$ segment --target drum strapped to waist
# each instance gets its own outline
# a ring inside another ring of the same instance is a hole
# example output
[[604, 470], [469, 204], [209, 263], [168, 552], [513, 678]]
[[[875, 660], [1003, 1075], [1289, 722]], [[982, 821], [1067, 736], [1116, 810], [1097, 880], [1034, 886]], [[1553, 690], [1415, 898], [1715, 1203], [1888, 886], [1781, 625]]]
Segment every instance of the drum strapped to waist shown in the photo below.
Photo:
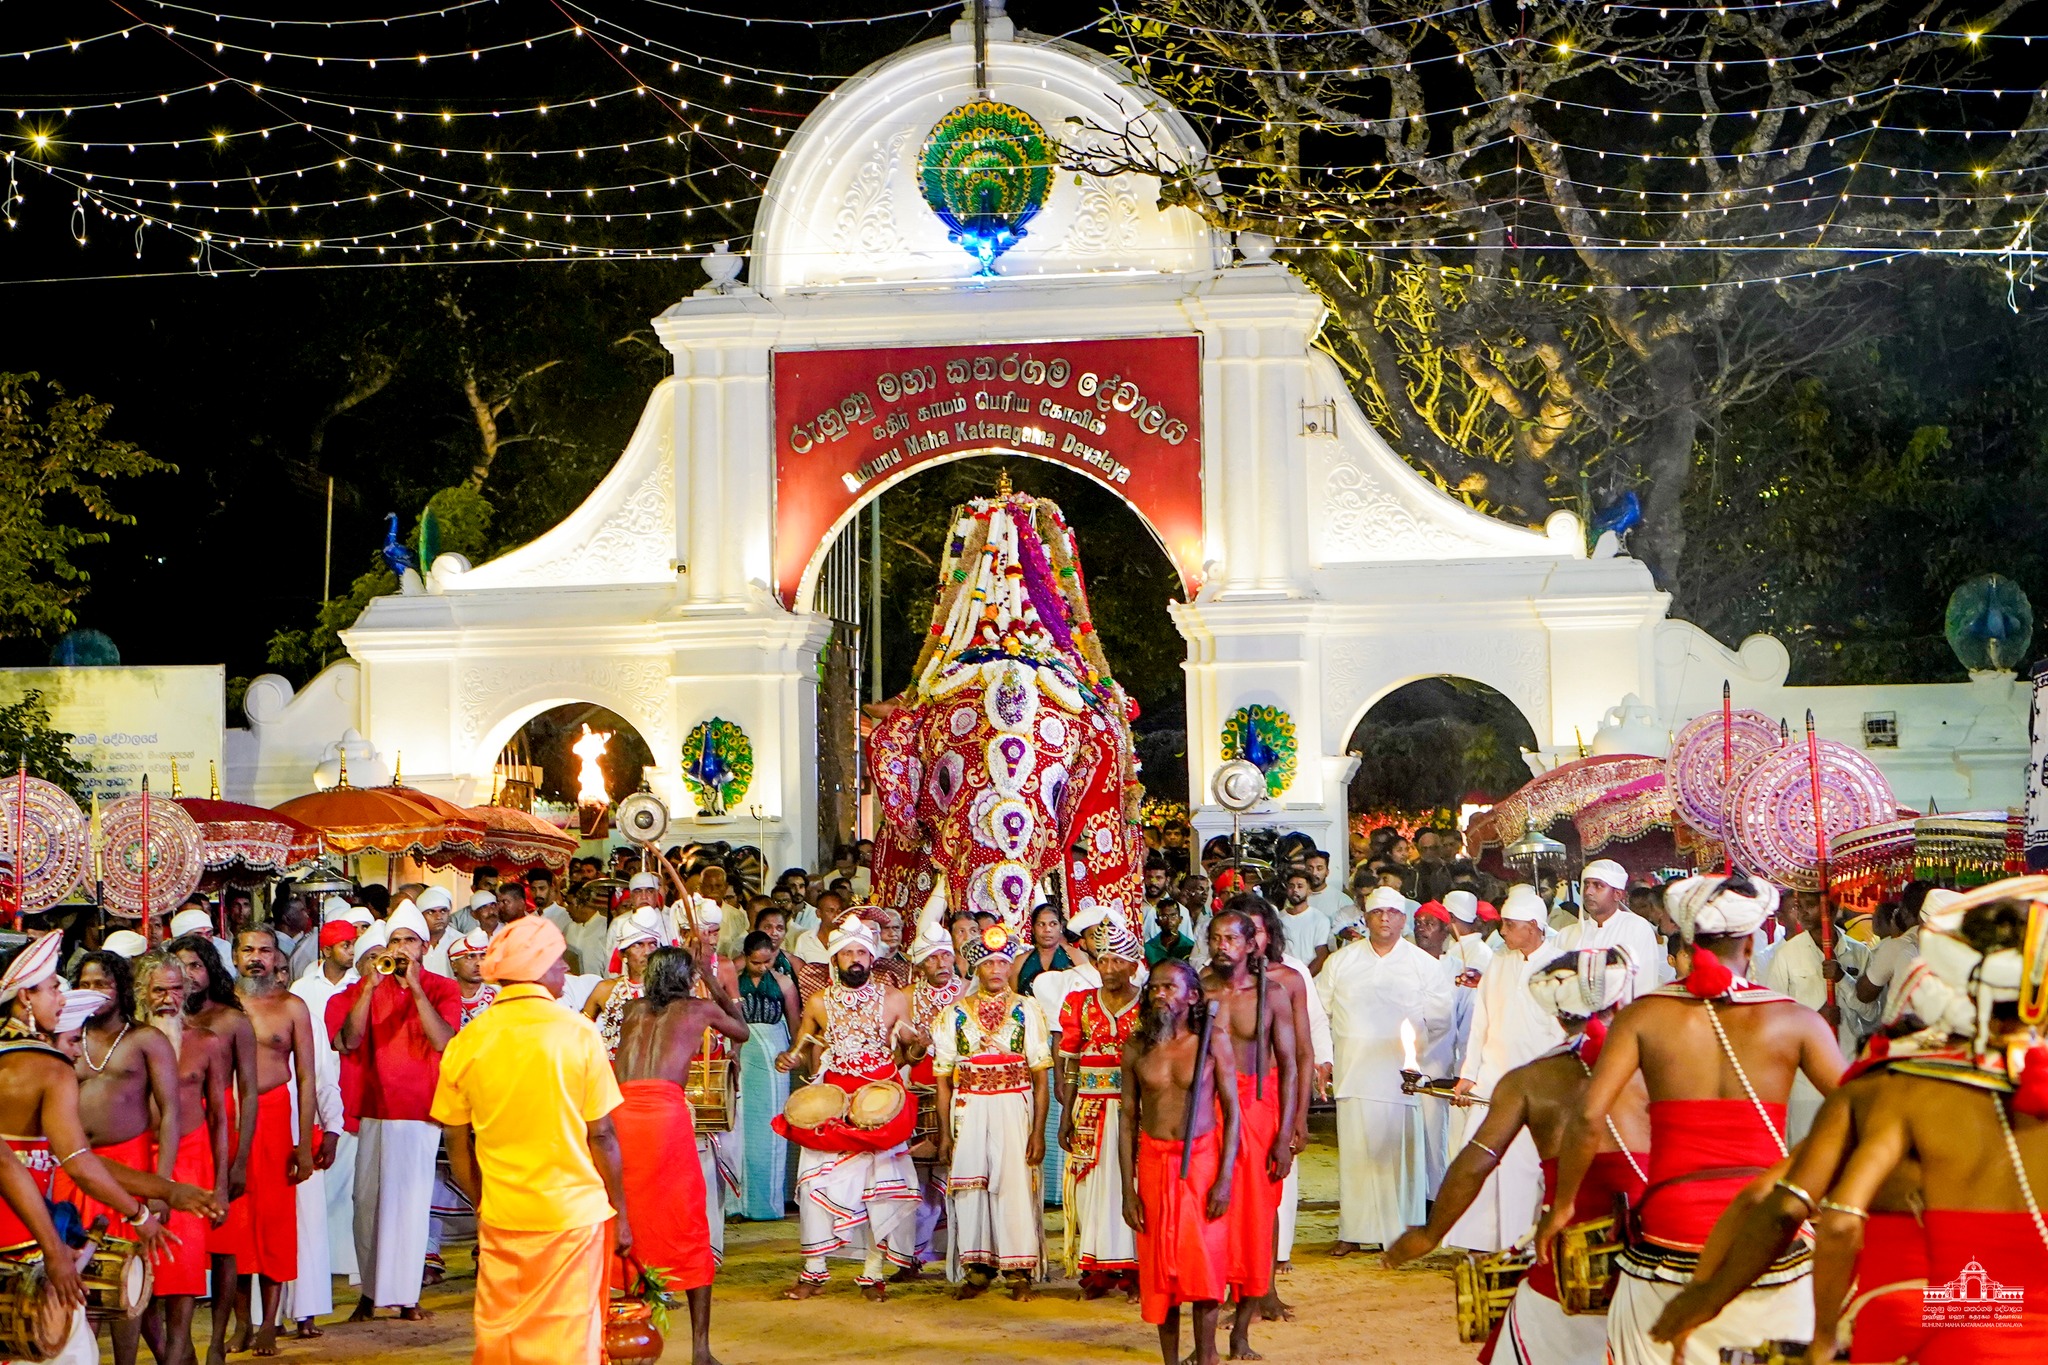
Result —
[[904, 1087], [896, 1081], [883, 1079], [867, 1083], [854, 1092], [846, 1107], [846, 1119], [852, 1126], [867, 1130], [880, 1129], [896, 1118], [905, 1107], [907, 1099]]
[[910, 1144], [913, 1157], [921, 1157], [936, 1149], [939, 1132], [937, 1093], [935, 1087], [911, 1086], [910, 1092], [917, 1102], [917, 1116]]
[[846, 1117], [848, 1093], [836, 1085], [820, 1082], [792, 1089], [785, 1105], [784, 1117], [788, 1125], [795, 1128], [811, 1129], [829, 1121]]
[[1533, 1251], [1523, 1248], [1512, 1248], [1491, 1254], [1468, 1253], [1454, 1266], [1454, 1286], [1457, 1324], [1461, 1343], [1477, 1343], [1487, 1340], [1496, 1325], [1504, 1316], [1524, 1277], [1534, 1263]]
[[27, 1255], [0, 1258], [0, 1359], [32, 1361], [50, 1360], [65, 1346], [72, 1324], [72, 1309], [59, 1296], [45, 1274], [40, 1252]]
[[137, 1240], [103, 1235], [98, 1237], [95, 1253], [80, 1274], [87, 1293], [86, 1308], [88, 1319], [95, 1323], [130, 1320], [140, 1315], [153, 1295], [153, 1271]]
[[730, 1058], [699, 1058], [690, 1064], [686, 1095], [692, 1107], [695, 1130], [700, 1133], [728, 1133], [732, 1131], [738, 1103], [738, 1072]]
[[1619, 1226], [1614, 1216], [1569, 1225], [1559, 1234], [1555, 1254], [1558, 1301], [1563, 1312], [1571, 1315], [1606, 1314], [1613, 1297], [1620, 1272], [1615, 1258], [1622, 1245]]

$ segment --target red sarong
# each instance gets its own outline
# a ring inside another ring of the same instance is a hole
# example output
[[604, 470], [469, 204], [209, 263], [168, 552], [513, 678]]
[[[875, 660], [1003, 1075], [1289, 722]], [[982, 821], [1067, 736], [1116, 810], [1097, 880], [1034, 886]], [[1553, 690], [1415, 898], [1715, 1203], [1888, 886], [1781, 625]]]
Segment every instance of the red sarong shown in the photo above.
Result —
[[[209, 1222], [198, 1215], [172, 1210], [167, 1217], [167, 1229], [181, 1239], [156, 1258], [154, 1291], [157, 1296], [200, 1295], [206, 1292], [209, 1261], [207, 1246]], [[215, 1188], [214, 1169], [208, 1129], [203, 1125], [181, 1135], [173, 1170], [173, 1180], [211, 1190]]]
[[[1595, 1153], [1574, 1200], [1572, 1224], [1589, 1222], [1615, 1214], [1616, 1195], [1625, 1195], [1632, 1208], [1645, 1190], [1645, 1183], [1630, 1164], [1629, 1154], [1617, 1151]], [[1532, 1290], [1554, 1301], [1558, 1299], [1555, 1259], [1532, 1265], [1524, 1278]], [[1558, 1163], [1554, 1157], [1541, 1160], [1543, 1179], [1543, 1204], [1547, 1208], [1555, 1202]], [[1648, 1153], [1635, 1154], [1634, 1161], [1646, 1169], [1650, 1163]]]
[[[2048, 1340], [2048, 1257], [2029, 1213], [1930, 1209], [1925, 1212], [1928, 1287], [1923, 1302], [1923, 1320], [1929, 1324], [1916, 1358], [1920, 1365], [2036, 1365], [2042, 1358], [2044, 1340]], [[1943, 1290], [1958, 1291], [1949, 1303], [1938, 1300]], [[2015, 1296], [2004, 1303], [1995, 1301], [2000, 1291]], [[1965, 1270], [1981, 1273], [1982, 1279], [1965, 1279]]]
[[[1147, 1226], [1136, 1238], [1142, 1320], [1155, 1325], [1165, 1322], [1180, 1303], [1220, 1302], [1229, 1287], [1232, 1215], [1210, 1222], [1206, 1216], [1206, 1201], [1219, 1172], [1219, 1134], [1215, 1128], [1194, 1141], [1187, 1180], [1179, 1177], [1183, 1143], [1159, 1139], [1141, 1132], [1136, 1135], [1136, 1188]], [[1233, 1180], [1233, 1212], [1236, 1206], [1242, 1166]], [[1261, 1169], [1258, 1183], [1267, 1184]]]
[[[673, 1292], [711, 1285], [717, 1268], [710, 1241], [705, 1185], [696, 1147], [692, 1108], [681, 1086], [666, 1080], [637, 1080], [620, 1083], [623, 1103], [610, 1114], [620, 1147], [624, 1189], [633, 1236], [634, 1254], [643, 1266], [662, 1269]], [[611, 1281], [614, 1288], [626, 1288], [624, 1270], [617, 1258], [611, 1259]]]
[[258, 1096], [256, 1121], [252, 1137], [244, 1196], [231, 1204], [228, 1218], [208, 1236], [209, 1254], [234, 1256], [237, 1275], [255, 1274], [275, 1283], [285, 1283], [298, 1278], [297, 1195], [289, 1176], [293, 1149], [290, 1087], [280, 1085]]
[[[1853, 1362], [1886, 1362], [1918, 1358], [1926, 1333], [1922, 1326], [1923, 1288], [1914, 1286], [1875, 1295], [1861, 1302], [1854, 1320], [1849, 1360]], [[1928, 1272], [1927, 1236], [1911, 1213], [1873, 1211], [1868, 1217], [1857, 1265], [1857, 1298], [1901, 1281], [1924, 1280]]]
[[[1654, 1186], [1691, 1172], [1715, 1168], [1766, 1168], [1781, 1159], [1781, 1150], [1749, 1099], [1653, 1100], [1648, 1107], [1652, 1130], [1650, 1182]], [[1659, 1190], [1641, 1207], [1644, 1236], [1670, 1248], [1697, 1251], [1702, 1249], [1717, 1220], [1754, 1175], [1738, 1175], [1685, 1182]], [[1778, 1134], [1785, 1132], [1786, 1110], [1782, 1104], [1764, 1105]]]
[[1268, 1178], [1267, 1161], [1280, 1126], [1280, 1086], [1276, 1069], [1267, 1073], [1262, 1088], [1255, 1085], [1255, 1077], [1239, 1072], [1240, 1141], [1235, 1166], [1230, 1209], [1226, 1220], [1229, 1226], [1228, 1284], [1241, 1297], [1261, 1297], [1270, 1291], [1276, 1248], [1277, 1213], [1282, 1185]]
[[[135, 1235], [132, 1226], [111, 1207], [87, 1195], [62, 1168], [53, 1177], [52, 1199], [62, 1202], [71, 1202], [79, 1209], [82, 1224], [89, 1230], [97, 1217], [107, 1217], [109, 1235], [132, 1239]], [[94, 1154], [104, 1161], [117, 1163], [139, 1172], [154, 1174], [156, 1167], [155, 1131], [146, 1130], [128, 1140], [94, 1148]]]

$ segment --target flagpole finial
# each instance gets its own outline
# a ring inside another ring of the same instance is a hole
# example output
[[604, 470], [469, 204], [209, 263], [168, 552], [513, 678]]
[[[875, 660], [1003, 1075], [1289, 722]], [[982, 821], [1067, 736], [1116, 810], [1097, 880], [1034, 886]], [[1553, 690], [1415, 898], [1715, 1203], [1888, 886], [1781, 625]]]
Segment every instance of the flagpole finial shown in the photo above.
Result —
[[170, 764], [171, 788], [171, 795], [174, 800], [182, 795], [177, 761], [173, 759]]

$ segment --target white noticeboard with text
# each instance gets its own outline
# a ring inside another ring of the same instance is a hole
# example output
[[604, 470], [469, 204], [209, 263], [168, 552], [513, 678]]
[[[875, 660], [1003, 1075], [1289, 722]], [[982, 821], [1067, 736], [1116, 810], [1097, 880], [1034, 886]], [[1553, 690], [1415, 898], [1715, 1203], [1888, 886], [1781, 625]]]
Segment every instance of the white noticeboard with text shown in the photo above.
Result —
[[[73, 754], [91, 766], [86, 785], [104, 803], [139, 792], [146, 772], [153, 792], [170, 795], [172, 762], [176, 762], [183, 791], [189, 795], [208, 795], [208, 768], [221, 762], [225, 727], [225, 669], [223, 665], [0, 668], [0, 705], [14, 705], [29, 691], [40, 691], [54, 728], [73, 734]], [[11, 767], [13, 756], [0, 755], [0, 767]]]

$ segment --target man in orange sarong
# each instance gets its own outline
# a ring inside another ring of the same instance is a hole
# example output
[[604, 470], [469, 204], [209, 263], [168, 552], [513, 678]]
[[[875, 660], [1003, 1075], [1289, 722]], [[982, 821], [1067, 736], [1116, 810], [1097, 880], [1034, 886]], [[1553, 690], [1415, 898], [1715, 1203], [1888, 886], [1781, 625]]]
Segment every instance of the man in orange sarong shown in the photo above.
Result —
[[[716, 1033], [738, 1046], [751, 1034], [741, 1009], [716, 972], [700, 971], [692, 948], [664, 947], [650, 955], [643, 975], [644, 995], [625, 1007], [614, 1064], [624, 1101], [613, 1117], [620, 1145], [626, 1201], [633, 1212], [635, 1257], [640, 1265], [662, 1273], [670, 1290], [684, 1292], [690, 1311], [695, 1365], [714, 1365], [709, 1346], [711, 1286], [718, 1263], [712, 1244], [703, 1173], [697, 1154], [693, 1109], [685, 1089], [693, 1062], [708, 1033]], [[630, 1267], [614, 1262], [610, 1277], [615, 1288], [631, 1289]], [[693, 994], [700, 978], [710, 993], [708, 1000]]]
[[566, 977], [564, 937], [552, 921], [527, 915], [500, 931], [484, 959], [484, 976], [501, 987], [494, 1005], [454, 1037], [443, 1053], [431, 1113], [446, 1129], [452, 1179], [478, 1209], [477, 1283], [474, 1300], [474, 1365], [597, 1365], [601, 1352], [607, 1252], [624, 1257], [633, 1247], [622, 1182], [619, 1147], [610, 1116], [622, 1100], [596, 1026], [558, 1003]]
[[1179, 1365], [1179, 1304], [1193, 1305], [1194, 1365], [1216, 1365], [1215, 1335], [1221, 1300], [1229, 1286], [1231, 1201], [1240, 1137], [1240, 1113], [1234, 1056], [1228, 1029], [1189, 1023], [1190, 1010], [1207, 1010], [1195, 971], [1184, 962], [1168, 958], [1155, 966], [1134, 1032], [1121, 1051], [1121, 1139], [1124, 1218], [1135, 1233], [1141, 1315], [1156, 1326], [1164, 1365]]
[[1234, 1188], [1229, 1214], [1230, 1286], [1238, 1298], [1229, 1346], [1232, 1358], [1250, 1358], [1249, 1326], [1271, 1288], [1280, 1192], [1292, 1161], [1292, 1123], [1282, 1121], [1296, 1109], [1296, 1086], [1306, 1081], [1297, 1073], [1294, 1018], [1288, 995], [1282, 988], [1262, 989], [1257, 975], [1265, 967], [1256, 950], [1255, 908], [1237, 904], [1256, 897], [1235, 897], [1209, 923], [1210, 964], [1202, 985], [1215, 1016], [1214, 1034], [1229, 1036], [1235, 1061], [1241, 1132], [1235, 1159]]

